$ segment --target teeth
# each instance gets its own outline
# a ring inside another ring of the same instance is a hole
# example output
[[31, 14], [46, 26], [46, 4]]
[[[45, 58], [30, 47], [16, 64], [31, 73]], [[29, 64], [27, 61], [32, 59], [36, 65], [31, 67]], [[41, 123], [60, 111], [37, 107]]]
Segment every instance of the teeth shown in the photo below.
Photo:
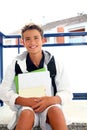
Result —
[[31, 48], [34, 49], [32, 48], [36, 48], [36, 46], [32, 46]]

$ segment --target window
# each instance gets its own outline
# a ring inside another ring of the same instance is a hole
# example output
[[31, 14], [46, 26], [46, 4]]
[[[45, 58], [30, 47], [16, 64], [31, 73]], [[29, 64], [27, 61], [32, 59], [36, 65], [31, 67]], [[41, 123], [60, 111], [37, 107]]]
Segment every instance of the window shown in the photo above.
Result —
[[[80, 43], [85, 42], [85, 36], [70, 36], [69, 39], [69, 43]], [[85, 32], [85, 28], [80, 29], [68, 31], [71, 32]]]

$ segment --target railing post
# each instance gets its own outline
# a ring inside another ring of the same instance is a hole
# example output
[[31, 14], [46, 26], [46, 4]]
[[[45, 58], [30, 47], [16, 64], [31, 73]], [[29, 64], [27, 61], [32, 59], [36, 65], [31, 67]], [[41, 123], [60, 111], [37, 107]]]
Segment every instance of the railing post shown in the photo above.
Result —
[[0, 84], [2, 82], [3, 76], [3, 35], [0, 31]]
[[[3, 76], [3, 35], [0, 31], [0, 84], [2, 82]], [[0, 107], [3, 106], [3, 102], [4, 101], [0, 100]]]

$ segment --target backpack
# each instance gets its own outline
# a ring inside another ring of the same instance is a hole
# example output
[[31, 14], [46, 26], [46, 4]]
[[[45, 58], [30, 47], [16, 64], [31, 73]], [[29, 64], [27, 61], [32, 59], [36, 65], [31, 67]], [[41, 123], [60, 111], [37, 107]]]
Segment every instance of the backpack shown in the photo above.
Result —
[[[56, 83], [55, 82], [56, 70], [56, 66], [54, 57], [53, 55], [50, 61], [47, 65], [47, 68], [50, 73], [51, 80], [54, 92], [54, 97], [57, 91]], [[17, 75], [24, 72], [21, 71], [21, 69], [18, 63], [17, 62], [16, 60], [15, 69], [15, 75]]]
[[54, 97], [57, 91], [56, 83], [55, 82], [56, 70], [56, 66], [54, 57], [53, 55], [50, 61], [47, 65], [48, 71], [50, 71], [50, 75], [52, 84], [54, 91]]

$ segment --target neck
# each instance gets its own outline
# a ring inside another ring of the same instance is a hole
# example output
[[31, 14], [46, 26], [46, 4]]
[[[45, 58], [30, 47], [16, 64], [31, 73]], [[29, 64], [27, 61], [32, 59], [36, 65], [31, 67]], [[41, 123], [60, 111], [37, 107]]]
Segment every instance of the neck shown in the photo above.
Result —
[[36, 66], [38, 67], [42, 58], [42, 52], [38, 54], [30, 55], [30, 57], [32, 61], [35, 65]]

